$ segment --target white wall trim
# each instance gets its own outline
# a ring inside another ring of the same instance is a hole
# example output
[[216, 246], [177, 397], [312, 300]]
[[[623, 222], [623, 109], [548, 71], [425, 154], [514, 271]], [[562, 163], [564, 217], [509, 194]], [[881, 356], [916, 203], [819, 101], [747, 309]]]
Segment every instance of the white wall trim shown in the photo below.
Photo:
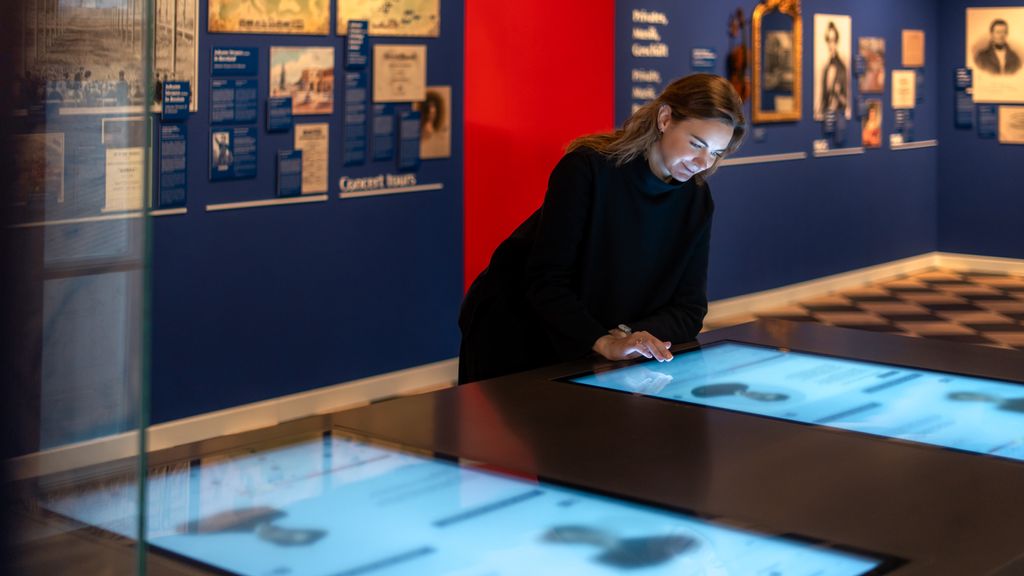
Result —
[[841, 148], [822, 150], [817, 150], [813, 151], [813, 155], [817, 158], [846, 156], [864, 154], [866, 150], [862, 147], [849, 147], [847, 148]]
[[1024, 274], [1024, 259], [984, 256], [939, 252], [935, 252], [937, 266], [958, 271], [967, 271], [1014, 274]]
[[927, 148], [938, 146], [938, 140], [934, 139], [929, 140], [915, 141], [889, 145], [891, 150], [907, 150]]
[[[457, 378], [457, 359], [449, 359], [425, 365], [253, 403], [155, 425], [148, 429], [148, 450], [153, 451], [267, 427], [313, 415], [326, 414], [363, 405], [382, 398], [425, 392], [453, 385]], [[6, 466], [12, 480], [20, 480], [74, 469], [130, 457], [138, 453], [138, 431], [133, 431], [42, 451], [8, 460]]]

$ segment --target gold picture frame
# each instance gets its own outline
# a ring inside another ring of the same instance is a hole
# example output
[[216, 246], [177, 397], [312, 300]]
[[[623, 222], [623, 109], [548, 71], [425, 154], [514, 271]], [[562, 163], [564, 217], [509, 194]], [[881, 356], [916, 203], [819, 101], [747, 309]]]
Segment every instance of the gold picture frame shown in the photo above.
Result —
[[[791, 122], [800, 121], [802, 113], [802, 26], [800, 0], [763, 0], [754, 9], [752, 17], [753, 80], [752, 85], [752, 119], [754, 123]], [[792, 18], [792, 27], [788, 29], [778, 27], [779, 16]], [[777, 25], [770, 30], [764, 30], [762, 25], [766, 18], [772, 19]], [[771, 103], [766, 96], [766, 91], [772, 93]], [[766, 48], [771, 51], [770, 58], [766, 58]], [[766, 44], [765, 37], [770, 37], [771, 42]]]

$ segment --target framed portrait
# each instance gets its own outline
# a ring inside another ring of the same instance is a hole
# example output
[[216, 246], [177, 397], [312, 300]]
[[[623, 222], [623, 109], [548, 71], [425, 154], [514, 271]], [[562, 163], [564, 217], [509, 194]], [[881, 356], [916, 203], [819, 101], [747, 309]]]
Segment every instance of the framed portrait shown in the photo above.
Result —
[[421, 113], [420, 136], [420, 159], [428, 159], [449, 158], [451, 154], [451, 86], [427, 86], [425, 92], [425, 100], [414, 103], [413, 108]]
[[800, 121], [802, 112], [802, 47], [803, 28], [800, 4], [797, 0], [762, 0], [755, 8], [751, 16], [752, 52], [752, 121], [756, 123]]
[[866, 110], [861, 120], [862, 147], [866, 148], [880, 148], [882, 141], [882, 123], [883, 115], [882, 100], [877, 98], [874, 98], [865, 100], [865, 106]]
[[270, 98], [292, 97], [292, 115], [310, 115], [329, 114], [333, 112], [334, 78], [334, 47], [293, 47], [271, 46], [270, 51]]
[[347, 34], [348, 20], [366, 20], [368, 24], [368, 35], [375, 36], [440, 37], [440, 0], [339, 0], [337, 7], [337, 34], [343, 35]]
[[298, 35], [327, 35], [330, 31], [330, 0], [209, 0], [208, 9], [208, 32], [215, 33], [293, 34]]
[[965, 63], [973, 72], [973, 98], [975, 102], [986, 103], [1008, 102], [1013, 103], [1024, 103], [1024, 7], [966, 8]]
[[885, 39], [880, 37], [860, 37], [858, 43], [858, 52], [864, 63], [864, 70], [858, 81], [858, 87], [861, 93], [883, 93], [885, 86], [886, 69], [885, 64]]
[[814, 14], [814, 87], [813, 96], [815, 121], [823, 121], [826, 112], [834, 111], [849, 120], [852, 116], [851, 105], [851, 50], [852, 42], [850, 33], [852, 28], [850, 15]]

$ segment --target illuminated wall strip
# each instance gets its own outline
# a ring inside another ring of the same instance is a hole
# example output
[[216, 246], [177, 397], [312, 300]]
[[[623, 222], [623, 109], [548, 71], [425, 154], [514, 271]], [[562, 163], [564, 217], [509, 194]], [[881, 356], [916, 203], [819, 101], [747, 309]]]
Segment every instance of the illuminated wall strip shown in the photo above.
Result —
[[123, 220], [142, 217], [144, 212], [138, 211], [133, 212], [125, 212], [121, 213], [87, 217], [44, 221], [26, 223], [11, 225], [10, 228], [27, 228], [84, 223], [106, 221]]
[[814, 152], [814, 157], [832, 157], [853, 155], [864, 154], [865, 150], [863, 147], [850, 147], [848, 148], [840, 148]]
[[328, 198], [328, 194], [318, 194], [318, 195], [278, 198], [262, 200], [237, 202], [228, 203], [210, 204], [206, 206], [206, 211], [211, 212], [270, 206], [308, 203], [319, 202], [325, 202]]
[[808, 156], [806, 152], [795, 152], [791, 153], [785, 153], [764, 155], [735, 157], [724, 159], [719, 166], [729, 166], [768, 163], [806, 159]]
[[891, 150], [905, 150], [926, 148], [938, 146], [938, 141], [934, 139], [930, 140], [927, 140], [911, 142], [905, 142], [901, 144], [894, 144], [890, 146]]

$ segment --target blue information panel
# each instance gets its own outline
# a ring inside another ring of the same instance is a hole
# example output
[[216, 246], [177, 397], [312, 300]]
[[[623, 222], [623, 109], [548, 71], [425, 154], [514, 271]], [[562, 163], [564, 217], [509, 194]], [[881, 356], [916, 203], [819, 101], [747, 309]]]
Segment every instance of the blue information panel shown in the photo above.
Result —
[[955, 128], [968, 129], [973, 127], [973, 110], [974, 108], [973, 99], [969, 91], [972, 87], [973, 83], [973, 71], [969, 68], [960, 67], [954, 69], [955, 107]]
[[[613, 574], [678, 575], [719, 574], [810, 576], [862, 575], [887, 565], [882, 559], [825, 547], [788, 537], [771, 536], [709, 520], [543, 483], [498, 475], [335, 435], [258, 451], [246, 451], [193, 462], [164, 475], [149, 477], [148, 545], [231, 573], [258, 576], [282, 574], [385, 576], [459, 574], [517, 575], [526, 574], [605, 575]], [[108, 486], [96, 493], [77, 492], [47, 504], [51, 510], [131, 537], [134, 485]], [[124, 506], [112, 505], [120, 497]]]
[[215, 77], [230, 76], [258, 76], [258, 48], [252, 47], [212, 47], [211, 75]]
[[272, 97], [267, 100], [267, 132], [287, 132], [293, 127], [292, 99], [289, 95], [285, 97]]
[[977, 124], [978, 136], [982, 138], [991, 139], [996, 138], [998, 127], [998, 117], [997, 106], [993, 104], [979, 104], [977, 108], [978, 119]]
[[227, 127], [229, 128], [211, 130], [210, 180], [215, 181], [251, 178], [256, 176], [257, 158], [257, 146], [256, 129], [252, 127]]
[[647, 362], [601, 373], [571, 378], [567, 381], [805, 423], [814, 424], [1024, 461], [1024, 384], [1021, 384], [809, 354], [725, 341], [678, 355], [668, 363]]
[[302, 150], [280, 150], [277, 154], [277, 197], [289, 197], [301, 195], [302, 171]]
[[257, 80], [253, 79], [213, 79], [211, 83], [211, 102], [210, 121], [211, 125], [236, 124], [250, 124], [256, 122], [258, 113]]
[[373, 109], [373, 157], [374, 161], [390, 160], [394, 157], [396, 134], [396, 117], [394, 105], [390, 104], [374, 104]]
[[163, 92], [162, 97], [161, 120], [165, 122], [187, 120], [188, 116], [191, 99], [191, 90], [190, 83], [186, 81], [165, 81], [162, 85]]
[[351, 70], [362, 69], [366, 67], [368, 62], [368, 45], [366, 41], [368, 32], [368, 22], [365, 20], [349, 20], [346, 41], [345, 68]]
[[183, 123], [162, 124], [159, 129], [159, 175], [158, 198], [157, 204], [159, 208], [181, 207], [186, 205], [187, 191], [187, 125]]
[[399, 142], [398, 169], [404, 171], [412, 171], [419, 167], [420, 161], [420, 132], [421, 114], [417, 111], [404, 110], [399, 117]]
[[343, 161], [346, 166], [360, 164], [366, 161], [367, 153], [367, 114], [368, 102], [367, 75], [365, 71], [346, 72], [344, 76], [345, 82], [345, 91]]

